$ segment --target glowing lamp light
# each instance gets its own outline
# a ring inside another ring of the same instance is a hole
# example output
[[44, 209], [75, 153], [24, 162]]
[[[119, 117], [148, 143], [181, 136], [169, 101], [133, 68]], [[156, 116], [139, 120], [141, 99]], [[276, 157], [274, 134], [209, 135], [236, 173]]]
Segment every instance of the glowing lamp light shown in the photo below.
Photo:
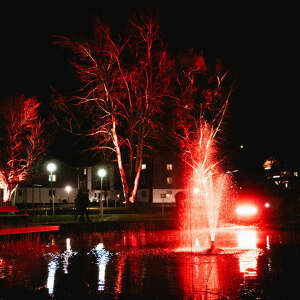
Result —
[[268, 208], [270, 207], [270, 203], [266, 202], [268, 203], [265, 203], [265, 207]]
[[72, 191], [72, 187], [68, 185], [65, 187], [65, 190], [68, 194]]
[[252, 205], [243, 205], [238, 207], [237, 206], [236, 212], [239, 216], [243, 216], [245, 217], [249, 216], [253, 216], [257, 214], [258, 210], [256, 209], [258, 208]]
[[107, 173], [105, 169], [99, 169], [97, 175], [98, 173], [98, 176], [102, 178], [103, 177], [105, 177]]
[[199, 192], [199, 188], [195, 187], [193, 190], [194, 195], [195, 194], [198, 194]]
[[49, 163], [47, 166], [47, 170], [52, 173], [53, 172], [56, 170], [56, 165], [53, 163]]

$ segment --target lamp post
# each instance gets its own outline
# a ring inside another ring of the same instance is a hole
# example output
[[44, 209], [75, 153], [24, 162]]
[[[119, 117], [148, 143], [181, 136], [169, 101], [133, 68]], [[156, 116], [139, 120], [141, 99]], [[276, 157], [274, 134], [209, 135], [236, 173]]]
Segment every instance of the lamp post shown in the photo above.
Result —
[[52, 205], [52, 212], [53, 216], [55, 214], [54, 199], [53, 182], [54, 180], [55, 182], [55, 177], [53, 173], [56, 169], [56, 165], [54, 163], [50, 163], [47, 165], [47, 169], [50, 173], [49, 179], [51, 187], [51, 191]]
[[100, 201], [100, 205], [101, 219], [103, 222], [103, 209], [102, 194], [102, 185], [103, 177], [105, 177], [107, 173], [106, 170], [101, 168], [102, 169], [99, 169], [97, 173], [100, 178], [101, 194]]
[[72, 187], [69, 185], [68, 184], [65, 188], [66, 193], [67, 191], [68, 197], [68, 204], [69, 202], [69, 194], [72, 190]]

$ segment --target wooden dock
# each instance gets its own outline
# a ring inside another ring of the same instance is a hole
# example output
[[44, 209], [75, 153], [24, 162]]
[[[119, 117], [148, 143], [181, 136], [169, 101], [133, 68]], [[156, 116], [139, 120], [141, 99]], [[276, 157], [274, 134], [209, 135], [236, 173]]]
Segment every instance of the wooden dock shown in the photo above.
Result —
[[37, 225], [39, 226], [18, 227], [10, 228], [6, 228], [0, 229], [0, 235], [8, 235], [19, 234], [34, 233], [52, 231], [57, 231], [59, 230], [59, 226], [57, 225]]

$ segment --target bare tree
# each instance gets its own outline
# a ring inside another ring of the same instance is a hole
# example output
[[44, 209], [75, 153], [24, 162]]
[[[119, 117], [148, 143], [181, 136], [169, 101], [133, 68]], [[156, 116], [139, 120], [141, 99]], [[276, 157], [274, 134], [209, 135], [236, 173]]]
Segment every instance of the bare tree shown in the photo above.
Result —
[[39, 102], [34, 98], [26, 98], [22, 95], [9, 100], [5, 105], [0, 108], [0, 140], [1, 144], [0, 151], [0, 188], [3, 189], [3, 198], [4, 202], [10, 201], [12, 193], [16, 190], [19, 183], [26, 181], [30, 173], [31, 168], [33, 164], [45, 150], [45, 139], [43, 136], [42, 122], [39, 116]]
[[[171, 88], [171, 75], [172, 63], [167, 54], [166, 48], [159, 37], [159, 28], [157, 22], [151, 18], [146, 18], [140, 23], [137, 18], [130, 20], [130, 28], [125, 40], [115, 39], [109, 28], [97, 22], [94, 41], [90, 43], [86, 42], [82, 43], [72, 41], [64, 36], [58, 39], [60, 44], [71, 48], [75, 58], [72, 63], [83, 85], [78, 96], [70, 102], [86, 115], [86, 120], [83, 128], [88, 129], [86, 134], [97, 138], [97, 146], [93, 149], [102, 150], [111, 150], [115, 155], [122, 183], [125, 202], [134, 202], [136, 197], [143, 159], [145, 154], [145, 148], [149, 146], [148, 142], [159, 125], [158, 117], [160, 113], [163, 100], [169, 93]], [[68, 122], [69, 130], [74, 132], [73, 115]], [[56, 105], [66, 110], [66, 103], [60, 99]]]
[[177, 122], [175, 124], [173, 133], [182, 151], [184, 161], [193, 169], [197, 168], [201, 163], [204, 171], [208, 173], [214, 168], [222, 162], [223, 158], [218, 149], [218, 145], [222, 139], [222, 127], [227, 111], [232, 90], [232, 80], [229, 75], [229, 71], [224, 70], [221, 61], [217, 60], [217, 63], [213, 66], [209, 66], [205, 61], [204, 57], [190, 50], [188, 55], [182, 57], [179, 68], [178, 82], [181, 90], [179, 97], [175, 99], [176, 105], [175, 113]]

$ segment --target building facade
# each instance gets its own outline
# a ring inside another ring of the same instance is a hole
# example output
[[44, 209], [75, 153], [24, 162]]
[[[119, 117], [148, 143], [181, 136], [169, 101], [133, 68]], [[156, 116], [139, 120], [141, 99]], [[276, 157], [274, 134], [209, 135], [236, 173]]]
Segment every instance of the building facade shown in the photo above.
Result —
[[[13, 196], [13, 203], [49, 204], [53, 201], [60, 204], [67, 203], [73, 203], [80, 187], [89, 190], [89, 199], [93, 204], [104, 200], [104, 205], [114, 206], [123, 201], [122, 187], [119, 172], [116, 164], [108, 162], [98, 164], [93, 166], [77, 167], [70, 166], [59, 160], [50, 160], [38, 162], [34, 167], [32, 179], [24, 184], [20, 185]], [[176, 193], [185, 189], [185, 182], [183, 165], [179, 158], [166, 150], [160, 150], [153, 153], [152, 157], [148, 158], [143, 162], [136, 201], [140, 203], [174, 203]], [[47, 168], [49, 162], [55, 163], [56, 169], [51, 175]]]

